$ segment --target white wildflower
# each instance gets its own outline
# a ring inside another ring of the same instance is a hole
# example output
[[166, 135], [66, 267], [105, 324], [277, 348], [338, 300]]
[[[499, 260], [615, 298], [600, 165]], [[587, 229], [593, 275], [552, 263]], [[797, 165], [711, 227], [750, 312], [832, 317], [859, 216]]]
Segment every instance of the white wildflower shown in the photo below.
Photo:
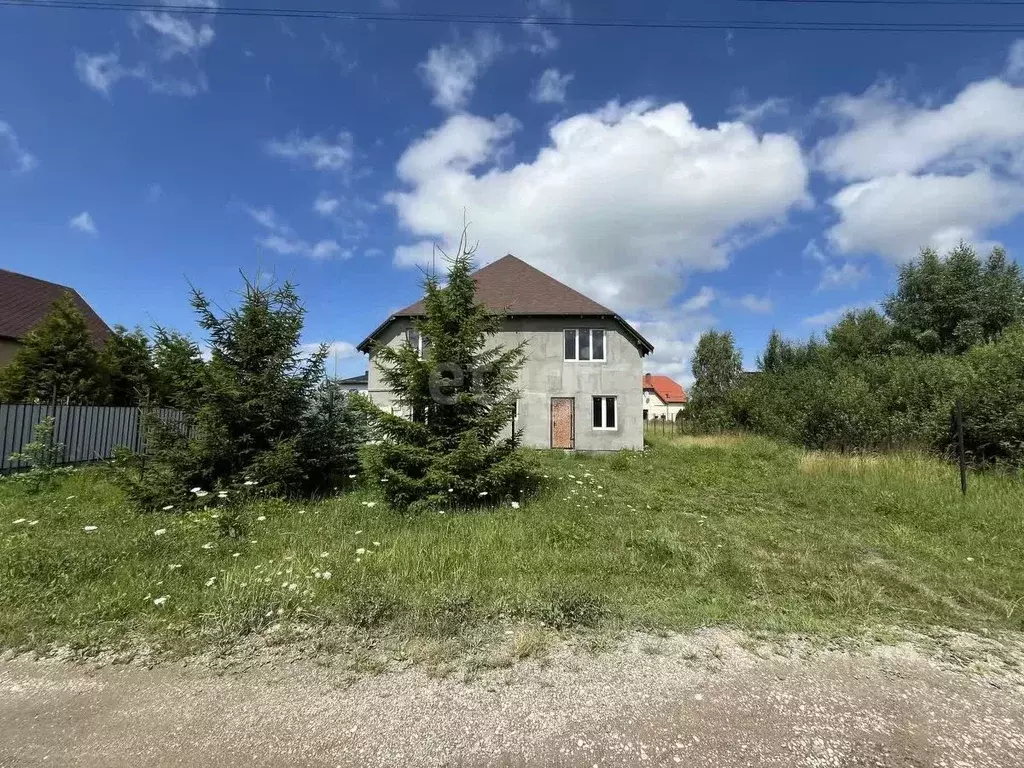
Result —
[[227, 498], [228, 494], [229, 493], [225, 490], [220, 490], [222, 491], [218, 491], [217, 496], [220, 498]]
[[361, 503], [366, 507], [370, 508], [374, 507], [377, 503], [374, 501], [365, 501]]
[[359, 557], [358, 556], [355, 560], [356, 563], [360, 563], [361, 562], [361, 558]]
[[232, 557], [236, 557], [234, 558], [240, 557], [241, 553], [237, 552], [233, 553], [232, 552]]
[[253, 486], [257, 484], [257, 481], [249, 480], [247, 480], [243, 482], [244, 487], [245, 486]]
[[306, 512], [306, 510], [300, 510], [299, 509], [298, 514], [305, 514]]
[[67, 497], [66, 496], [66, 500], [72, 500], [78, 497], [74, 495], [72, 495]]
[[449, 493], [453, 493], [454, 491], [454, 489], [453, 488], [449, 488], [448, 491]]
[[282, 608], [278, 608], [277, 611], [277, 615], [283, 615], [284, 613], [284, 609]]
[[380, 482], [382, 483], [386, 483], [388, 482], [388, 478], [381, 478]]
[[376, 541], [372, 542], [374, 546], [378, 547], [381, 545], [379, 541]]
[[256, 518], [258, 522], [259, 521], [265, 521], [267, 516], [261, 515]]
[[363, 531], [361, 530], [357, 530], [355, 533], [355, 535], [359, 535], [363, 533]]
[[213, 576], [206, 580], [205, 585], [206, 587], [210, 587], [214, 585], [215, 582], [217, 577]]
[[162, 508], [162, 511], [169, 511], [174, 509], [174, 505], [167, 505]]
[[208, 542], [203, 545], [202, 544], [202, 549], [207, 550], [209, 550], [213, 548], [214, 544], [212, 542]]
[[520, 504], [516, 501], [512, 501], [510, 506], [514, 509], [518, 509], [520, 508]]
[[162, 607], [167, 601], [169, 596], [165, 596], [167, 595], [153, 599], [153, 603], [158, 607]]
[[39, 522], [39, 520], [32, 520], [34, 521], [29, 521], [28, 524], [30, 526], [34, 526], [38, 524]]
[[366, 553], [366, 549], [364, 548], [357, 548], [355, 551], [357, 555], [362, 555]]
[[488, 492], [486, 491], [481, 491], [478, 495], [478, 497], [484, 497], [488, 495]]
[[320, 557], [330, 557], [332, 553], [328, 552], [321, 552], [320, 555]]
[[190, 492], [194, 494], [198, 493], [203, 490], [202, 489], [202, 488], [197, 486], [191, 489], [190, 488]]
[[175, 563], [168, 566], [168, 570], [172, 570], [170, 571], [176, 570], [181, 568], [183, 566], [179, 563]]
[[88, 525], [83, 527], [83, 531], [87, 533], [90, 533], [95, 531], [98, 530], [98, 527], [94, 525]]
[[154, 535], [157, 536], [161, 536], [167, 533], [167, 529], [163, 528], [154, 531]]
[[321, 574], [320, 578], [324, 580], [329, 580], [332, 578], [332, 574], [330, 571], [326, 571], [322, 573]]
[[19, 524], [24, 523], [26, 522], [26, 518], [19, 518], [14, 520], [12, 524]]
[[195, 494], [198, 498], [202, 498], [208, 495], [209, 495], [207, 491], [201, 490], [195, 493]]
[[294, 582], [293, 582], [288, 585], [289, 592], [290, 591], [294, 591], [298, 588], [298, 584]]
[[347, 476], [350, 479], [354, 479], [358, 476], [355, 474], [351, 474]]

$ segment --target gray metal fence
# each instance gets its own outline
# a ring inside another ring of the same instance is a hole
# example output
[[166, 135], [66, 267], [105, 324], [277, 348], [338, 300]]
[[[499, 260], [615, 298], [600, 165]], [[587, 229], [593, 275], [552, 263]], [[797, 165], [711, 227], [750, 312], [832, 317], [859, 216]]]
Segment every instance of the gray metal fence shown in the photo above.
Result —
[[[144, 415], [141, 409], [134, 407], [115, 407], [0, 403], [0, 473], [15, 471], [26, 466], [23, 462], [11, 461], [10, 455], [21, 452], [23, 447], [34, 440], [33, 427], [48, 417], [54, 417], [54, 444], [64, 444], [60, 464], [75, 464], [111, 458], [116, 447], [124, 446], [136, 451], [142, 451], [145, 443], [142, 426]], [[187, 416], [181, 411], [167, 408], [157, 410], [160, 419], [166, 423], [184, 425]]]

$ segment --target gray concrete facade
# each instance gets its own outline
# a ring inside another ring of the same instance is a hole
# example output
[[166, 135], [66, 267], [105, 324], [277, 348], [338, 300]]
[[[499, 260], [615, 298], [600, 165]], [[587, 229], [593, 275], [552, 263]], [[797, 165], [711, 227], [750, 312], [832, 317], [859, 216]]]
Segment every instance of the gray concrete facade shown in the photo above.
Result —
[[[523, 445], [540, 448], [551, 448], [551, 398], [574, 397], [575, 427], [575, 449], [589, 451], [608, 451], [643, 448], [643, 424], [642, 355], [637, 346], [614, 319], [586, 317], [556, 317], [530, 316], [509, 318], [503, 321], [502, 330], [494, 336], [494, 343], [509, 347], [526, 341], [526, 360], [520, 372], [517, 386], [520, 392], [516, 428], [523, 430]], [[566, 328], [602, 328], [605, 332], [605, 361], [564, 360], [564, 332]], [[593, 427], [593, 396], [607, 396], [616, 398], [616, 423], [613, 429]], [[368, 388], [371, 399], [382, 408], [394, 408], [393, 395], [383, 384], [379, 370], [371, 351]], [[398, 318], [382, 330], [377, 342], [393, 346], [404, 344], [411, 321], [406, 318]]]

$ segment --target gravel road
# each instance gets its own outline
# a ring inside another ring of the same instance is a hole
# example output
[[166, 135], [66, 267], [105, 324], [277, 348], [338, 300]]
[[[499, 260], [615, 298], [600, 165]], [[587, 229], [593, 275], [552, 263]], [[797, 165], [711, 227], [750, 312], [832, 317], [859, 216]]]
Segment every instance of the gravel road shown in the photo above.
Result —
[[737, 633], [708, 631], [665, 638], [631, 636], [614, 650], [596, 655], [558, 648], [546, 661], [489, 671], [468, 683], [458, 676], [438, 679], [417, 668], [355, 678], [324, 661], [275, 659], [236, 673], [201, 664], [98, 665], [21, 657], [0, 661], [0, 766], [248, 766], [716, 766], [835, 766], [839, 767], [996, 766], [1015, 768], [1024, 764], [1024, 680], [1021, 648], [959, 634], [940, 642], [861, 647], [857, 651], [816, 649], [793, 640], [759, 650]]

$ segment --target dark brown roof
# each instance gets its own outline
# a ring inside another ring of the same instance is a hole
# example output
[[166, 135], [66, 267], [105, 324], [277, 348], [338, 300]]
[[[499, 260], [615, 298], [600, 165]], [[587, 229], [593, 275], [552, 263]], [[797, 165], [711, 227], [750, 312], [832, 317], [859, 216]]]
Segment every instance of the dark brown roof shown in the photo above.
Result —
[[[643, 353], [653, 352], [653, 346], [616, 313], [514, 256], [507, 255], [475, 272], [477, 300], [492, 312], [513, 316], [574, 316], [605, 317], [617, 320], [635, 340]], [[424, 301], [422, 299], [392, 314], [357, 347], [361, 351], [368, 352], [370, 344], [388, 324], [397, 318], [418, 316], [424, 314]]]
[[6, 270], [0, 269], [0, 337], [20, 340], [50, 312], [54, 303], [65, 293], [69, 293], [82, 313], [95, 341], [101, 345], [110, 333], [110, 329], [76, 291], [68, 287]]

